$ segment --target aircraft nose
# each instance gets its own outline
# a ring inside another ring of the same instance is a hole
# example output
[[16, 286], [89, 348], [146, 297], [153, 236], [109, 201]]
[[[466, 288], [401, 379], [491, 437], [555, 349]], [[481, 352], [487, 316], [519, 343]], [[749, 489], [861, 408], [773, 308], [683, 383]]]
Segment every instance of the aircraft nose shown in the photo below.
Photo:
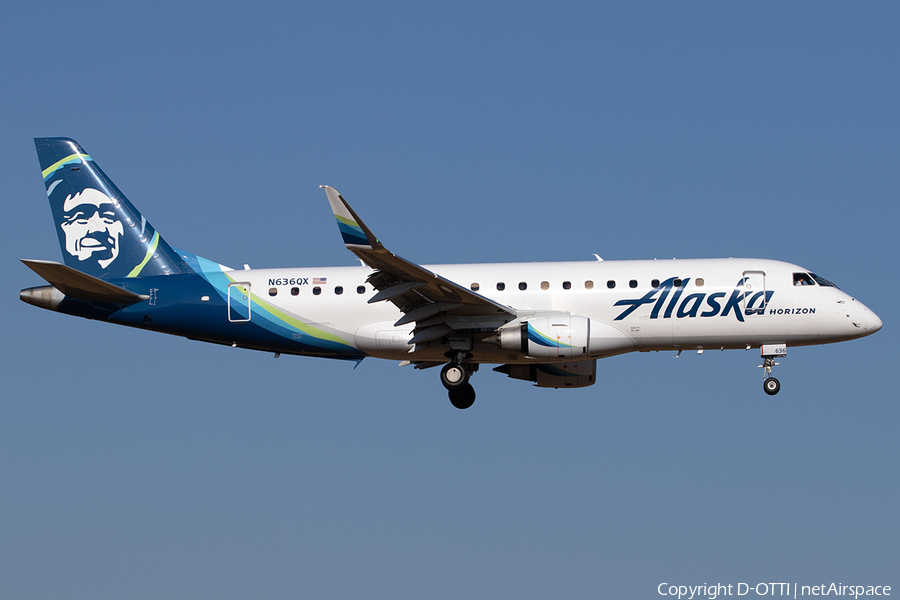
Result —
[[874, 333], [881, 329], [883, 324], [881, 319], [870, 309], [867, 309], [867, 333], [870, 334]]

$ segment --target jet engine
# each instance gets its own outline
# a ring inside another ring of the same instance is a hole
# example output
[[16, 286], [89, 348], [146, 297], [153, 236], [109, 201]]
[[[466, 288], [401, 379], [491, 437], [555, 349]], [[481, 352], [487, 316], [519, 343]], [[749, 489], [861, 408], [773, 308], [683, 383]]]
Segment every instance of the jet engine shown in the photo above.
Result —
[[564, 313], [536, 317], [506, 325], [484, 341], [498, 344], [504, 349], [523, 354], [531, 358], [556, 360], [587, 356], [596, 357], [610, 356], [633, 350], [634, 342], [630, 337], [614, 326], [582, 316]]
[[500, 329], [498, 333], [499, 343], [502, 348], [524, 354], [536, 358], [567, 358], [583, 356], [589, 352], [590, 320], [583, 316], [562, 313], [554, 315], [538, 317], [514, 326]]

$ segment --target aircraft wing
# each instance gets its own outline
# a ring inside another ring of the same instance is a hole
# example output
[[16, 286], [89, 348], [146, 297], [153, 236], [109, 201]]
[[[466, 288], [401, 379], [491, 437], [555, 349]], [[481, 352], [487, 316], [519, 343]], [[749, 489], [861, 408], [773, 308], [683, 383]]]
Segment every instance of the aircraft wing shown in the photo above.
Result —
[[374, 271], [366, 280], [379, 292], [367, 302], [390, 301], [405, 314], [396, 322], [396, 326], [416, 322], [416, 330], [410, 344], [421, 343], [442, 337], [454, 331], [491, 331], [515, 318], [517, 313], [512, 307], [498, 303], [390, 252], [375, 236], [335, 188], [321, 185], [325, 191], [346, 246]]

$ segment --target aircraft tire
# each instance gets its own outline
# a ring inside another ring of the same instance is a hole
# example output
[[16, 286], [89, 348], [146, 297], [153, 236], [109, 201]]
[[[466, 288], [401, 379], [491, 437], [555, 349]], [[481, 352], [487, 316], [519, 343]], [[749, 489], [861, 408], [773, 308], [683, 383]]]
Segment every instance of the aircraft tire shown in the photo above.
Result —
[[764, 380], [764, 391], [769, 395], [773, 395], [777, 394], [780, 390], [780, 383], [775, 377], [771, 377]]
[[456, 362], [450, 362], [443, 367], [440, 374], [441, 381], [445, 388], [449, 391], [460, 389], [467, 385], [470, 374], [468, 370], [461, 364]]
[[475, 391], [471, 384], [468, 383], [456, 389], [451, 389], [448, 393], [451, 404], [456, 408], [462, 410], [469, 408], [473, 405], [476, 397]]

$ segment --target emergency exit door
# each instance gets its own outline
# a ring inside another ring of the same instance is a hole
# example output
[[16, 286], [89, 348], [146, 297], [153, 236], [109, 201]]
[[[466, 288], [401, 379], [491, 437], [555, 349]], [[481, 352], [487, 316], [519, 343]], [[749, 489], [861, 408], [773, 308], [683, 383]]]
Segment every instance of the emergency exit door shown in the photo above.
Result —
[[229, 284], [227, 301], [228, 307], [228, 320], [233, 323], [248, 322], [251, 318], [251, 284], [248, 282], [234, 282]]

